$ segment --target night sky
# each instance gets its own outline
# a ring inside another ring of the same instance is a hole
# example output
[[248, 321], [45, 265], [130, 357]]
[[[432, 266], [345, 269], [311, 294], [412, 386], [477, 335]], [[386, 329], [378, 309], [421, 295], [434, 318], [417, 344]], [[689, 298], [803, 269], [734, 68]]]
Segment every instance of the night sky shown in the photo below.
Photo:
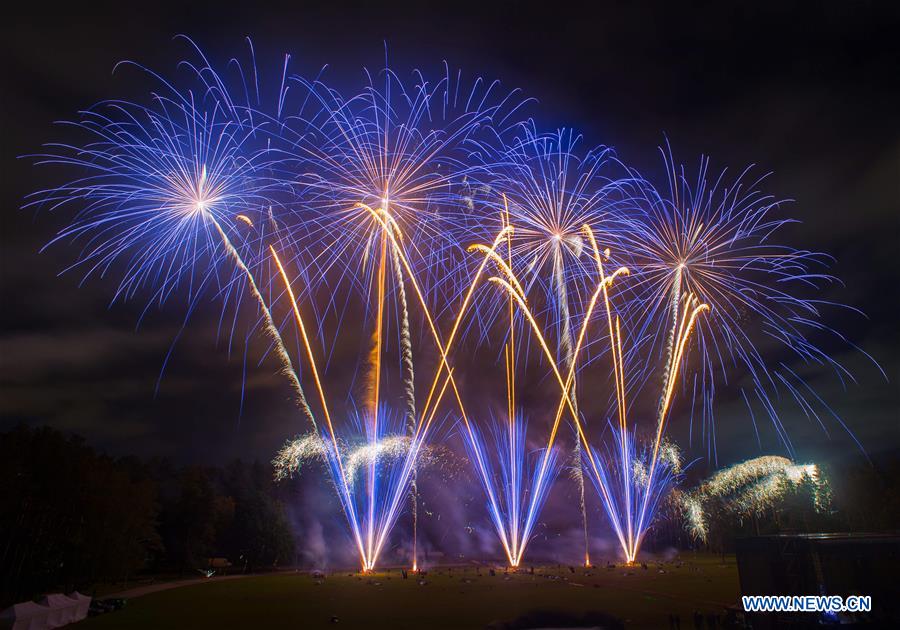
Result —
[[[187, 326], [155, 394], [157, 377], [183, 319], [184, 303], [177, 300], [151, 311], [135, 331], [144, 300], [110, 306], [114, 281], [92, 279], [81, 287], [78, 273], [58, 275], [78, 252], [61, 244], [39, 255], [38, 251], [66, 221], [68, 216], [19, 210], [24, 194], [59, 181], [19, 157], [58, 137], [52, 124], [103, 98], [140, 93], [134, 75], [111, 75], [114, 63], [129, 58], [166, 73], [189, 51], [171, 36], [188, 33], [217, 63], [243, 51], [243, 37], [252, 36], [260, 64], [277, 67], [282, 53], [291, 52], [293, 72], [309, 75], [328, 63], [328, 78], [361, 85], [361, 67], [381, 68], [386, 41], [391, 65], [405, 76], [414, 66], [438, 73], [442, 61], [520, 89], [540, 102], [532, 111], [544, 130], [571, 125], [584, 133], [588, 144], [611, 144], [625, 162], [648, 174], [660, 175], [659, 145], [667, 135], [678, 159], [693, 167], [701, 154], [711, 155], [711, 170], [740, 169], [752, 162], [773, 173], [764, 187], [775, 196], [796, 200], [785, 211], [803, 222], [783, 234], [792, 246], [825, 251], [836, 258], [832, 270], [845, 284], [828, 288], [824, 296], [861, 309], [867, 317], [833, 311], [826, 320], [881, 363], [888, 381], [861, 355], [835, 343], [832, 349], [859, 380], [844, 390], [835, 378], [812, 370], [809, 381], [845, 420], [873, 458], [893, 456], [900, 450], [900, 378], [898, 318], [900, 311], [900, 80], [900, 14], [887, 3], [846, 2], [800, 10], [723, 2], [687, 12], [668, 2], [653, 10], [609, 2], [590, 13], [547, 2], [534, 12], [510, 4], [382, 9], [352, 7], [263, 9], [253, 2], [236, 9], [185, 1], [170, 11], [147, 12], [130, 4], [106, 15], [45, 13], [5, 19], [0, 39], [5, 87], [2, 91], [2, 303], [0, 341], [0, 430], [21, 423], [49, 425], [85, 436], [90, 444], [114, 454], [165, 455], [178, 461], [221, 464], [235, 457], [266, 459], [301, 427], [275, 360], [250, 357], [242, 412], [243, 350], [231, 353], [214, 328], [218, 305], [204, 305]], [[718, 410], [718, 464], [783, 450], [771, 429], [758, 447], [742, 406], [725, 394]], [[782, 417], [803, 460], [863, 459], [848, 436], [832, 423], [830, 438], [793, 408]], [[706, 457], [705, 442], [686, 443], [684, 419], [674, 421], [673, 434], [693, 457]]]

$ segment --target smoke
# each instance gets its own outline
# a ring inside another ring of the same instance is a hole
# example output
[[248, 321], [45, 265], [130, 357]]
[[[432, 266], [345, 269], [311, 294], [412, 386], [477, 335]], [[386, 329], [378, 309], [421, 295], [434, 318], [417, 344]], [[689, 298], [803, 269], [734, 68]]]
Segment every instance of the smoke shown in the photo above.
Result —
[[306, 528], [303, 543], [302, 555], [304, 564], [323, 571], [328, 568], [328, 546], [325, 540], [323, 527], [317, 518], [313, 518]]
[[[435, 431], [423, 451], [419, 469], [419, 499], [417, 536], [419, 565], [425, 567], [443, 564], [506, 564], [506, 557], [488, 512], [486, 495], [463, 448], [463, 436], [455, 429]], [[305, 569], [359, 570], [358, 553], [337, 498], [318, 442], [307, 434], [287, 443], [282, 455], [292, 474], [282, 475], [281, 485], [290, 487], [292, 496], [284, 500], [292, 512], [297, 542], [297, 560]], [[577, 486], [566, 476], [559, 476], [551, 485], [545, 505], [535, 522], [533, 533], [522, 561], [524, 565], [549, 563], [579, 566], [583, 563], [585, 544]], [[589, 503], [589, 546], [594, 564], [622, 560], [612, 531], [591, 494]], [[412, 549], [413, 514], [404, 506], [379, 558], [379, 566], [409, 566]], [[393, 454], [406, 452], [407, 437], [395, 434], [381, 444], [380, 460], [387, 465]], [[539, 386], [528, 386], [522, 390], [532, 408], [554, 411]], [[535, 421], [525, 449], [530, 453], [543, 447], [542, 423]], [[351, 459], [362, 458], [353, 469], [366, 462], [367, 445], [353, 449], [344, 443], [348, 467]], [[490, 391], [481, 396], [480, 408], [489, 407]], [[572, 440], [562, 439], [559, 448], [570, 452]], [[385, 448], [393, 444], [397, 449]]]
[[[483, 490], [468, 468], [469, 463], [459, 457], [440, 468], [426, 469], [419, 481], [421, 499], [418, 515], [418, 554], [420, 567], [444, 564], [505, 564], [506, 558], [488, 514]], [[291, 487], [284, 499], [294, 526], [298, 564], [303, 568], [326, 570], [359, 570], [359, 559], [340, 506], [321, 463], [311, 463], [311, 467], [323, 468], [279, 482]], [[577, 566], [583, 561], [584, 537], [574, 483], [562, 476], [554, 483], [544, 510], [535, 524], [533, 535], [523, 560], [524, 566], [550, 563]], [[379, 562], [381, 566], [408, 565], [412, 544], [412, 519], [408, 510], [401, 514]], [[621, 562], [619, 547], [602, 516], [593, 511], [590, 544], [592, 562], [601, 565], [608, 561]]]

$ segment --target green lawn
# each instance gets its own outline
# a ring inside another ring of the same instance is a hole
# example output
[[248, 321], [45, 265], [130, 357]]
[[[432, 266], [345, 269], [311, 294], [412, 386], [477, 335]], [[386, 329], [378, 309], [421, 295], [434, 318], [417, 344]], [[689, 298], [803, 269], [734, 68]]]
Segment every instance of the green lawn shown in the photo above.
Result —
[[336, 614], [341, 628], [482, 628], [494, 621], [509, 621], [532, 610], [558, 610], [580, 615], [595, 610], [618, 617], [630, 627], [668, 627], [669, 613], [679, 613], [682, 627], [692, 627], [693, 610], [722, 612], [724, 606], [737, 602], [739, 594], [737, 571], [733, 557], [723, 564], [718, 556], [684, 554], [683, 565], [650, 563], [648, 571], [640, 567], [590, 570], [547, 567], [535, 569], [535, 576], [526, 573], [490, 576], [487, 570], [471, 568], [437, 569], [428, 573], [422, 586], [413, 576], [403, 581], [398, 569], [365, 576], [342, 574], [328, 576], [322, 583], [305, 574], [282, 574], [253, 577], [229, 581], [200, 583], [131, 599], [124, 610], [87, 620], [78, 626], [87, 630], [110, 628], [286, 627], [301, 628], [335, 627], [330, 618]]

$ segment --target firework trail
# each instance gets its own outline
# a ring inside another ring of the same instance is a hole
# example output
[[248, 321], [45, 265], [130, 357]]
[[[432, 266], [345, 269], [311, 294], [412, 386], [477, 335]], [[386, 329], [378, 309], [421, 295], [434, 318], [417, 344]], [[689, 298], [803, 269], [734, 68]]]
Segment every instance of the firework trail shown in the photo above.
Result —
[[313, 429], [317, 431], [316, 421], [307, 401], [303, 388], [286, 347], [281, 334], [272, 317], [271, 310], [260, 292], [255, 279], [239, 253], [234, 247], [224, 231], [216, 220], [212, 217], [210, 220], [219, 232], [226, 250], [233, 259], [236, 265], [244, 272], [252, 294], [256, 300], [262, 312], [265, 323], [264, 329], [274, 342], [277, 355], [283, 366], [282, 372], [290, 381], [297, 397], [297, 401], [304, 414], [311, 424]]
[[292, 310], [296, 327], [299, 332], [310, 370], [316, 386], [327, 429], [329, 461], [332, 465], [332, 478], [351, 528], [364, 569], [370, 569], [374, 563], [366, 553], [363, 547], [363, 540], [357, 515], [357, 509], [349, 486], [336, 431], [331, 415], [320, 375], [304, 321], [300, 312], [296, 297], [289, 278], [281, 260], [274, 247], [269, 245], [270, 251], [284, 285]]
[[657, 424], [661, 424], [664, 420], [665, 406], [665, 395], [670, 381], [673, 377], [673, 357], [678, 327], [678, 319], [681, 303], [681, 290], [683, 266], [678, 266], [675, 271], [671, 292], [671, 325], [666, 344], [666, 350], [661, 394], [657, 411]]
[[[485, 266], [490, 259], [499, 259], [496, 249], [506, 237], [508, 229], [502, 230], [490, 248], [482, 246], [475, 248], [486, 256], [479, 266], [462, 301], [446, 344], [442, 342], [415, 275], [403, 248], [398, 239], [403, 236], [400, 228], [388, 213], [368, 208], [372, 215], [384, 229], [392, 247], [400, 254], [399, 259], [409, 281], [420, 304], [429, 330], [441, 357], [441, 363], [436, 372], [427, 398], [421, 413], [414, 441], [414, 446], [395, 487], [397, 488], [388, 504], [383, 521], [386, 525], [381, 528], [372, 557], [377, 557], [383, 546], [392, 524], [396, 520], [402, 494], [415, 466], [416, 454], [433, 422], [435, 414], [448, 386], [452, 388], [466, 430], [470, 431], [474, 430], [469, 420], [453, 375], [453, 371], [448, 361], [448, 354], [460, 328], [460, 324], [471, 302], [472, 294], [479, 283]], [[437, 387], [445, 370], [446, 375], [440, 388]], [[479, 467], [483, 467], [483, 462], [479, 462]]]
[[[561, 323], [560, 338], [560, 344], [564, 359], [562, 364], [565, 369], [572, 369], [575, 364], [574, 348], [572, 343], [571, 320], [569, 309], [569, 302], [563, 272], [562, 254], [557, 249], [553, 257], [553, 271]], [[573, 460], [572, 473], [575, 479], [579, 496], [579, 505], [582, 519], [584, 543], [584, 566], [590, 566], [589, 541], [588, 527], [584, 488], [584, 477], [582, 463], [581, 440], [577, 437], [577, 430], [573, 454]], [[570, 394], [576, 413], [578, 413], [577, 397], [574, 383]]]
[[[381, 388], [381, 368], [383, 348], [386, 270], [387, 242], [386, 236], [383, 232], [380, 239], [381, 245], [381, 252], [378, 259], [376, 306], [376, 325], [374, 335], [374, 344], [372, 352], [371, 371], [371, 427], [367, 429], [372, 448], [377, 448], [377, 442], [379, 438], [379, 407]], [[369, 511], [366, 536], [368, 557], [372, 558], [375, 532], [375, 521], [376, 471], [375, 460], [372, 459], [368, 471]]]
[[[399, 255], [395, 248], [392, 248], [392, 261], [401, 315], [401, 328], [400, 332], [401, 354], [404, 372], [406, 407], [406, 427], [407, 433], [410, 437], [415, 433], [416, 425], [416, 406], [414, 380], [414, 367], [409, 322], [409, 314], [405, 287]], [[417, 537], [418, 515], [418, 466], [414, 465], [410, 488], [410, 503], [413, 528], [413, 570], [417, 570]]]
[[[399, 262], [418, 298], [442, 359], [434, 378], [431, 392], [422, 410], [414, 435], [409, 436], [405, 455], [394, 470], [388, 472], [383, 483], [377, 483], [380, 472], [377, 454], [384, 451], [385, 435], [385, 425], [370, 418], [360, 419], [357, 424], [366, 426], [367, 443], [361, 457], [354, 461], [342, 455], [342, 449], [331, 415], [310, 342], [291, 282], [277, 252], [270, 246], [271, 255], [277, 266], [292, 308], [326, 420], [325, 431], [326, 456], [338, 494], [351, 527], [364, 569], [369, 571], [374, 567], [390, 532], [399, 515], [402, 498], [408, 494], [408, 486], [428, 432], [434, 420], [438, 406], [448, 386], [452, 387], [465, 419], [465, 412], [453, 378], [447, 355], [488, 257], [482, 263], [462, 304], [447, 344], [441, 342], [406, 254], [398, 239], [403, 234], [388, 214], [381, 209], [367, 208], [384, 230], [385, 246], [398, 254]], [[362, 466], [366, 471], [362, 503], [356, 488], [357, 472]], [[507, 233], [501, 232], [488, 254], [496, 255], [495, 251]], [[370, 408], [366, 415], [383, 417], [388, 410]], [[380, 371], [380, 349], [374, 357], [373, 371]], [[443, 384], [437, 387], [444, 372]], [[376, 321], [376, 332], [382, 324]], [[376, 345], [381, 335], [375, 335]], [[364, 513], [365, 517], [361, 521], [358, 516]]]
[[[601, 497], [603, 506], [609, 520], [620, 530], [626, 544], [623, 548], [627, 562], [634, 562], [640, 547], [641, 539], [652, 523], [652, 518], [661, 502], [676, 485], [680, 477], [680, 462], [668, 458], [672, 450], [667, 448], [655, 454], [653, 444], [639, 448], [635, 429], [622, 432], [610, 423], [611, 434], [614, 438], [612, 444], [606, 444], [605, 453], [590, 446], [598, 465], [596, 469], [597, 474], [591, 475], [591, 480]], [[637, 518], [647, 504], [646, 514], [651, 516], [645, 520]], [[649, 473], [651, 467], [656, 469], [652, 479]]]
[[545, 502], [554, 479], [559, 469], [556, 449], [546, 455], [548, 471], [539, 477], [536, 472], [545, 458], [545, 451], [540, 449], [528, 456], [526, 449], [527, 420], [518, 413], [511, 422], [494, 418], [490, 426], [490, 440], [486, 440], [477, 426], [465, 439], [464, 443], [471, 459], [484, 463], [484, 467], [476, 469], [483, 489], [488, 497], [488, 514], [506, 555], [509, 566], [516, 567], [520, 565], [532, 536], [535, 522]]
[[[659, 454], [663, 439], [678, 373], [678, 368], [681, 364], [687, 343], [695, 326], [698, 316], [709, 309], [708, 304], [700, 304], [693, 295], [688, 294], [682, 301], [676, 338], [676, 342], [668, 372], [666, 385], [662, 400], [648, 476], [647, 489], [652, 488], [659, 461]], [[659, 498], [648, 492], [644, 494], [636, 526], [635, 540], [631, 550], [630, 560], [633, 561], [636, 556], [643, 538], [652, 520], [652, 515]]]
[[[617, 318], [614, 327], [608, 289], [610, 278], [603, 271], [603, 258], [591, 228], [585, 224], [582, 232], [591, 245], [599, 279], [599, 285], [587, 311], [575, 353], [576, 359], [596, 301], [602, 293], [607, 317], [619, 419], [618, 431], [612, 431], [616, 441], [615, 447], [609, 449], [612, 466], [609, 471], [603, 456], [588, 443], [568, 392], [573, 383], [570, 377], [565, 383], [558, 377], [578, 431], [585, 446], [586, 464], [592, 475], [592, 479], [628, 561], [634, 562], [661, 496], [673, 485], [671, 470], [664, 465], [660, 468], [660, 449], [663, 444], [665, 423], [672, 398], [677, 372], [697, 316], [708, 308], [689, 295], [684, 299], [680, 309], [671, 361], [671, 373], [662, 397], [663, 408], [653, 444], [642, 457], [648, 471], [636, 484], [633, 470], [636, 459], [633, 430], [629, 431], [627, 424], [625, 376], [621, 329]], [[617, 273], [628, 271], [620, 268]]]

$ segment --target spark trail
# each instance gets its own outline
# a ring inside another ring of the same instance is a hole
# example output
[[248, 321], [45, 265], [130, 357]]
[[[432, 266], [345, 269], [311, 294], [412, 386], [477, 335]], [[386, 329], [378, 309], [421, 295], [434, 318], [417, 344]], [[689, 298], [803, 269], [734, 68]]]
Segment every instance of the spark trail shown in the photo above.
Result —
[[[395, 281], [397, 288], [400, 312], [400, 333], [401, 355], [404, 373], [406, 410], [406, 433], [411, 436], [415, 433], [416, 423], [415, 375], [409, 323], [409, 315], [407, 299], [400, 259], [396, 248], [392, 248], [392, 259]], [[418, 521], [418, 467], [414, 464], [412, 477], [410, 485], [410, 504], [413, 532], [413, 558], [412, 567], [414, 571], [418, 568], [417, 557], [418, 539], [417, 535]]]
[[[553, 259], [553, 276], [561, 320], [560, 343], [563, 355], [563, 367], [571, 370], [575, 363], [574, 348], [572, 343], [571, 320], [568, 295], [563, 270], [562, 255], [558, 248], [554, 250]], [[572, 472], [576, 482], [582, 520], [584, 543], [584, 567], [590, 567], [589, 539], [587, 513], [585, 499], [581, 441], [578, 437], [576, 430], [573, 452]], [[571, 395], [574, 406], [577, 414], [578, 408], [574, 382]]]
[[271, 311], [264, 299], [251, 272], [221, 226], [214, 218], [210, 217], [211, 221], [220, 235], [226, 250], [240, 270], [244, 273], [251, 291], [263, 314], [265, 324], [264, 328], [275, 344], [276, 353], [283, 366], [282, 373], [289, 379], [296, 394], [298, 403], [313, 429], [317, 430], [315, 419], [306, 399], [302, 386], [285, 345], [281, 334], [272, 317]]

